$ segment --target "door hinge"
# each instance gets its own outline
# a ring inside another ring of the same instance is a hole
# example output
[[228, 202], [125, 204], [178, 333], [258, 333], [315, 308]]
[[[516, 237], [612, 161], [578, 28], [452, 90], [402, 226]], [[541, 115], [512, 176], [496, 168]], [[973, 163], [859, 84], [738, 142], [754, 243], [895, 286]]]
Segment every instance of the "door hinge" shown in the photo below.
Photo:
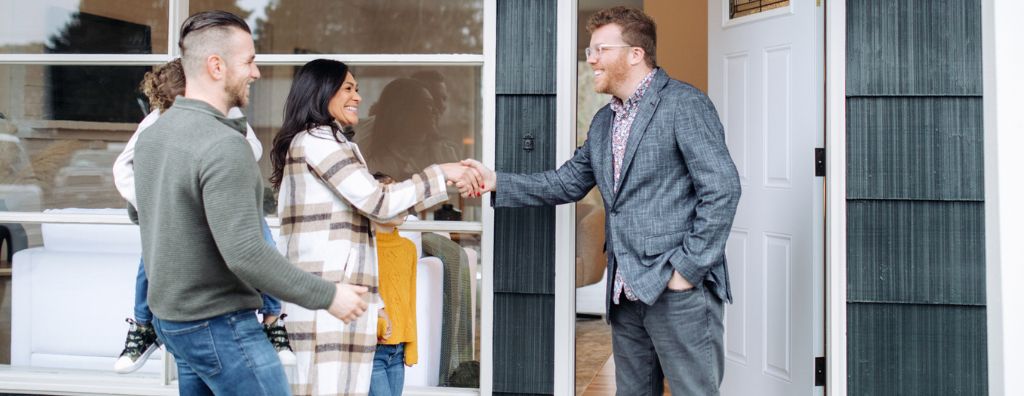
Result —
[[825, 357], [815, 357], [815, 361], [814, 368], [815, 366], [814, 378], [815, 386], [826, 386], [826, 361]]
[[815, 164], [815, 177], [822, 177], [826, 176], [826, 152], [824, 148], [814, 148]]

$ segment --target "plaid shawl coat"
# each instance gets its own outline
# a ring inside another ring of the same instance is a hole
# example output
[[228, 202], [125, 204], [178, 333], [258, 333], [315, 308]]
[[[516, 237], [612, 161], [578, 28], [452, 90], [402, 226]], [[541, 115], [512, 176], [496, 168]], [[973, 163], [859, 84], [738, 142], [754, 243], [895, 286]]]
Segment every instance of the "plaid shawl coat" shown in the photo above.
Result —
[[294, 395], [364, 395], [368, 393], [376, 342], [377, 311], [383, 305], [379, 295], [376, 251], [371, 233], [371, 221], [385, 220], [405, 213], [413, 206], [419, 211], [445, 201], [447, 197], [444, 174], [438, 165], [432, 165], [405, 182], [386, 185], [378, 184], [368, 170], [357, 146], [339, 136], [341, 142], [336, 141], [330, 127], [319, 127], [296, 134], [287, 153], [279, 194], [278, 214], [281, 221], [281, 236], [277, 246], [296, 266], [329, 280], [367, 286], [369, 307], [364, 315], [347, 325], [324, 311], [311, 311], [287, 302], [283, 310], [288, 314], [287, 328], [292, 346], [297, 357], [297, 372], [290, 380]]

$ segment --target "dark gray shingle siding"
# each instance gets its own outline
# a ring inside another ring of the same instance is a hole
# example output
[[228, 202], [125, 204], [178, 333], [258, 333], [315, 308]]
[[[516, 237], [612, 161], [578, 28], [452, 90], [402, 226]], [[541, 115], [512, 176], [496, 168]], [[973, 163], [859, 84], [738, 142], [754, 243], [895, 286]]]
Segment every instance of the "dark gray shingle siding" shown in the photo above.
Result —
[[848, 394], [863, 396], [886, 395], [913, 396], [957, 395], [974, 396], [987, 394], [986, 308], [976, 306], [915, 305], [909, 304], [872, 304], [856, 303], [848, 305]]
[[977, 97], [859, 97], [847, 100], [847, 149], [849, 153], [847, 167], [848, 199], [914, 199], [937, 200], [984, 200], [982, 99]]
[[847, 0], [847, 96], [872, 95], [980, 95], [982, 91], [981, 1], [976, 0]]

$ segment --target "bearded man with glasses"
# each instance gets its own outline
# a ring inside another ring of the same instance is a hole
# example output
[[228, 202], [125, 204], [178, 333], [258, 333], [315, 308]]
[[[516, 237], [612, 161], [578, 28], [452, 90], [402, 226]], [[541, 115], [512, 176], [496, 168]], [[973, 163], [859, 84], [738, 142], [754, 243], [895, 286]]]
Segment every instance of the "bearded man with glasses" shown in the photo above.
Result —
[[641, 11], [618, 6], [597, 12], [589, 21], [590, 45], [585, 51], [597, 92], [612, 94], [611, 102], [596, 113], [586, 140], [569, 161], [556, 170], [527, 175], [494, 173], [471, 159], [463, 162], [480, 170], [495, 207], [554, 205], [578, 201], [597, 185], [606, 208], [607, 304], [612, 331], [617, 395], [662, 395], [665, 377], [675, 395], [718, 395], [724, 372], [723, 304], [732, 301], [724, 251], [740, 195], [739, 176], [729, 153], [718, 114], [706, 94], [692, 86], [670, 78], [655, 62], [655, 22]]

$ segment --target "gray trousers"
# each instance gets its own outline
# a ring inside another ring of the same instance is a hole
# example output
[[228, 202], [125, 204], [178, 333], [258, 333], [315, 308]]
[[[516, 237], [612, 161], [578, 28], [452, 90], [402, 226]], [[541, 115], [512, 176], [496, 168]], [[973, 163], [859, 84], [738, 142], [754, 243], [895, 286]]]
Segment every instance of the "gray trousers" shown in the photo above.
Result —
[[612, 329], [613, 348], [616, 372], [616, 394], [624, 396], [660, 395], [664, 394], [663, 380], [667, 377], [672, 394], [690, 396], [718, 395], [724, 372], [723, 319], [723, 302], [702, 285], [685, 291], [665, 290], [651, 306], [639, 301], [629, 301], [623, 294], [618, 305], [611, 304], [609, 318]]

